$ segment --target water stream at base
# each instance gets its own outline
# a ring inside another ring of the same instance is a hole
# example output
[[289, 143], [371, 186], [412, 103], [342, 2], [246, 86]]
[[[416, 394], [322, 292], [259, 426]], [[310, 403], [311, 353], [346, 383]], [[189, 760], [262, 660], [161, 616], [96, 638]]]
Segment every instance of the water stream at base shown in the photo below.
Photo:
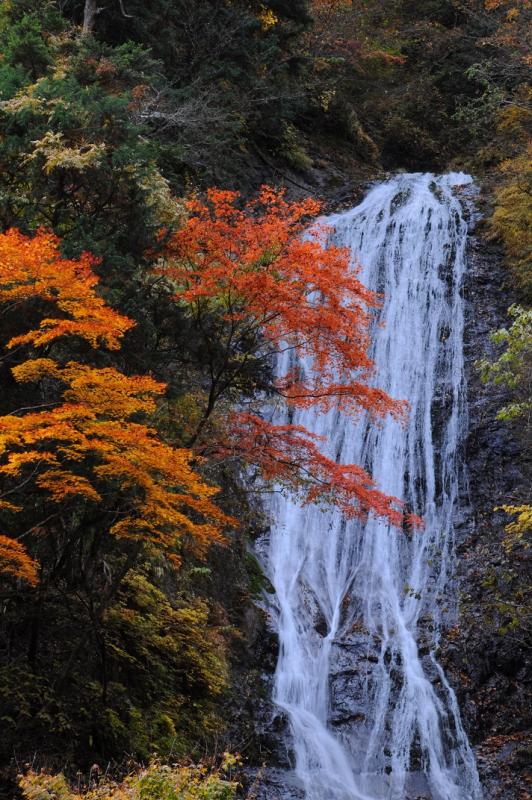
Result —
[[460, 444], [466, 422], [463, 368], [463, 310], [461, 287], [464, 270], [467, 226], [455, 187], [472, 182], [468, 175], [403, 174], [374, 187], [359, 206], [328, 218], [332, 243], [347, 247], [362, 266], [361, 281], [384, 296], [379, 322], [374, 334], [375, 383], [395, 398], [408, 399], [410, 410], [406, 427], [388, 419], [378, 429], [364, 418], [354, 421], [337, 412], [298, 411], [291, 421], [327, 438], [327, 454], [342, 462], [362, 464], [384, 491], [406, 501], [410, 509], [424, 517], [424, 530], [412, 533], [393, 530], [383, 520], [346, 521], [338, 511], [298, 506], [287, 496], [275, 495], [269, 510], [273, 519], [265, 570], [276, 591], [276, 622], [281, 647], [275, 678], [274, 700], [289, 716], [297, 780], [308, 800], [404, 800], [409, 797], [436, 800], [479, 800], [482, 796], [474, 759], [462, 726], [456, 699], [436, 658], [441, 625], [452, 613], [453, 519], [457, 512], [460, 477]]

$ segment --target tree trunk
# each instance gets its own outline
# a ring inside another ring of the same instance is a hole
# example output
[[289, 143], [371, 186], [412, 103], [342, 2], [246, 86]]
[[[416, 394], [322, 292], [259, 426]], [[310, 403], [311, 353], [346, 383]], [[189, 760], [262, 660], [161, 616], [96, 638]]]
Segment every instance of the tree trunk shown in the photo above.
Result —
[[87, 36], [91, 34], [93, 30], [96, 16], [100, 11], [101, 9], [97, 7], [97, 0], [85, 0], [82, 34], [83, 36]]
[[33, 604], [32, 612], [29, 624], [28, 661], [28, 663], [33, 670], [36, 668], [38, 655], [38, 651], [41, 628], [43, 605], [44, 598], [41, 590], [39, 590], [38, 595]]

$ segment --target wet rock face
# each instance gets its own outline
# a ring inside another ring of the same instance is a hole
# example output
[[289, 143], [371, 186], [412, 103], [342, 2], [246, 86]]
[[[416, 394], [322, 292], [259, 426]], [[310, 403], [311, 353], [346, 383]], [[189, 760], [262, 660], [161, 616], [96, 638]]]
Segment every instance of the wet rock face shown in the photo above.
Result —
[[507, 323], [506, 309], [514, 300], [504, 286], [508, 279], [500, 248], [487, 244], [473, 233], [470, 243], [469, 268], [464, 289], [466, 301], [465, 350], [469, 411], [469, 428], [464, 455], [468, 476], [468, 486], [461, 503], [465, 512], [457, 527], [458, 577], [460, 592], [460, 609], [456, 626], [444, 637], [441, 659], [459, 700], [463, 721], [475, 749], [486, 800], [525, 800], [532, 796], [532, 779], [529, 773], [532, 762], [532, 676], [530, 648], [531, 632], [509, 625], [511, 603], [530, 603], [531, 554], [524, 548], [508, 557], [501, 543], [508, 516], [493, 509], [504, 503], [523, 502], [530, 487], [530, 463], [520, 429], [496, 419], [497, 410], [508, 401], [506, 389], [481, 385], [474, 362], [486, 353], [495, 355], [488, 334]]
[[355, 761], [359, 758], [363, 758], [363, 752], [357, 753], [352, 750], [353, 742], [364, 742], [366, 731], [366, 721], [368, 693], [371, 689], [371, 673], [378, 660], [378, 650], [372, 647], [363, 631], [356, 630], [344, 633], [333, 645], [330, 658], [332, 666], [329, 685], [330, 707], [329, 723], [339, 739], [350, 743]]
[[273, 768], [269, 768], [255, 773], [254, 780], [254, 786], [252, 782], [248, 794], [256, 800], [304, 800], [305, 796], [305, 792], [297, 785], [292, 771]]

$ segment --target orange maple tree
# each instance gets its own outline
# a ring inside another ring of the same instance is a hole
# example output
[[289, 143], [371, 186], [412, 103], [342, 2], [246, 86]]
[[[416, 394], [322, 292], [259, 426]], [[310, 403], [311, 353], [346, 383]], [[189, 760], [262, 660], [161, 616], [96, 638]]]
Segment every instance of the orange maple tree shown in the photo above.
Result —
[[[51, 401], [17, 410], [0, 417], [0, 510], [6, 526], [0, 537], [0, 571], [36, 584], [39, 565], [17, 538], [5, 535], [9, 517], [23, 511], [24, 501], [36, 497], [44, 503], [47, 521], [66, 512], [71, 502], [77, 513], [91, 505], [99, 508], [109, 536], [152, 543], [176, 562], [180, 540], [184, 538], [200, 554], [210, 543], [221, 539], [221, 528], [233, 521], [212, 502], [218, 488], [209, 485], [192, 469], [190, 450], [172, 448], [160, 439], [155, 429], [145, 422], [155, 410], [157, 397], [165, 391], [165, 385], [147, 376], [127, 376], [113, 367], [96, 367], [63, 358], [65, 337], [76, 337], [96, 348], [118, 349], [123, 335], [134, 323], [108, 306], [96, 291], [97, 278], [91, 269], [95, 261], [85, 254], [78, 261], [61, 258], [58, 238], [42, 230], [31, 239], [14, 230], [0, 236], [0, 307], [24, 321], [23, 304], [31, 315], [38, 308], [39, 326], [10, 337], [4, 343], [5, 351], [29, 352], [30, 356], [10, 368], [18, 384], [32, 383], [42, 387], [42, 399]], [[42, 523], [35, 523], [19, 537], [48, 532]], [[35, 348], [47, 347], [46, 357], [38, 357]], [[50, 513], [49, 504], [57, 506], [57, 514]]]
[[[401, 418], [405, 406], [368, 382], [374, 368], [368, 354], [372, 314], [380, 300], [360, 282], [347, 250], [327, 245], [327, 230], [318, 224], [308, 229], [309, 221], [320, 212], [320, 204], [311, 198], [297, 203], [288, 202], [282, 192], [264, 187], [257, 198], [241, 209], [237, 192], [209, 190], [205, 203], [195, 198], [188, 203], [189, 222], [164, 246], [165, 265], [159, 268], [166, 276], [183, 311], [190, 316], [207, 355], [205, 412], [191, 441], [197, 450], [219, 458], [236, 456], [259, 467], [266, 478], [281, 481], [301, 490], [306, 501], [323, 499], [337, 503], [347, 515], [372, 510], [398, 524], [402, 518], [399, 502], [380, 493], [364, 470], [355, 465], [339, 465], [322, 454], [315, 438], [301, 426], [273, 424], [252, 408], [243, 410], [242, 390], [260, 400], [267, 394], [280, 398], [291, 407], [313, 407], [325, 411], [334, 407], [351, 414], [363, 411], [378, 419], [389, 413]], [[219, 403], [235, 398], [242, 408], [230, 411], [221, 442], [204, 436], [204, 427]], [[283, 355], [287, 368], [268, 380], [273, 360]], [[248, 371], [254, 365], [258, 381], [250, 386]]]

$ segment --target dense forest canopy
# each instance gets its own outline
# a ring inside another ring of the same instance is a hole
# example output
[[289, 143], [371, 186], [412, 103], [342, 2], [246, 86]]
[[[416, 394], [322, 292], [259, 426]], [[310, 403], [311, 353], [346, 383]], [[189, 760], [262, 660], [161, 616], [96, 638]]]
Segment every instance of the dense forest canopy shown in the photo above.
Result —
[[[530, 3], [525, 0], [152, 0], [6, 0], [0, 6], [0, 264], [0, 569], [2, 573], [0, 636], [1, 771], [11, 798], [15, 774], [36, 753], [34, 767], [65, 768], [70, 776], [97, 763], [147, 760], [152, 755], [198, 758], [222, 741], [222, 749], [240, 749], [227, 733], [224, 706], [238, 695], [233, 666], [244, 651], [242, 626], [247, 607], [266, 582], [246, 545], [263, 525], [256, 496], [275, 480], [299, 493], [303, 502], [337, 503], [349, 514], [383, 513], [399, 527], [416, 524], [395, 499], [384, 496], [359, 464], [342, 468], [320, 455], [317, 444], [303, 428], [273, 426], [260, 415], [264, 396], [297, 406], [342, 404], [349, 411], [402, 415], [402, 401], [369, 386], [368, 329], [378, 301], [347, 269], [348, 254], [324, 247], [324, 236], [299, 237], [322, 208], [310, 193], [332, 202], [342, 181], [362, 182], [387, 170], [439, 170], [459, 164], [481, 176], [490, 198], [489, 236], [505, 245], [509, 290], [515, 299], [511, 327], [494, 334], [500, 353], [480, 364], [484, 380], [506, 385], [513, 396], [500, 414], [527, 429], [530, 413], [530, 126]], [[316, 359], [317, 371], [310, 383], [293, 374], [273, 377], [273, 362], [283, 343]], [[508, 502], [510, 540], [522, 537], [531, 517], [526, 497]], [[236, 787], [216, 772], [204, 797], [232, 797]], [[152, 786], [169, 779], [154, 766], [139, 779]], [[184, 768], [172, 777], [175, 783], [205, 780]], [[51, 777], [57, 797], [70, 798], [67, 783]], [[31, 775], [23, 786], [27, 798], [34, 792]]]

